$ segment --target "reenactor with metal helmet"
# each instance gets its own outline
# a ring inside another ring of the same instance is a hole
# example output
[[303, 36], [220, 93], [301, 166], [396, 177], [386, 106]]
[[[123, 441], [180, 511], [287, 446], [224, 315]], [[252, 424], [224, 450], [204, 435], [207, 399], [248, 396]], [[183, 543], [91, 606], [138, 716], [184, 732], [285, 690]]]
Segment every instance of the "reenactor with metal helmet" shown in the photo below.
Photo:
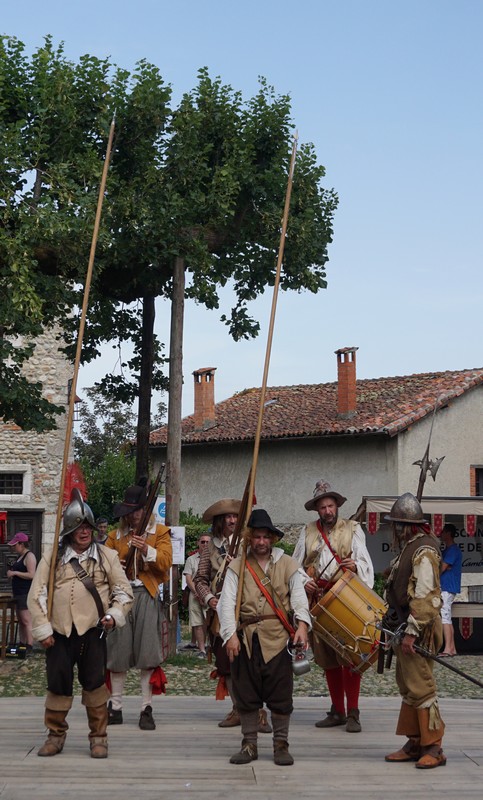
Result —
[[393, 647], [397, 657], [396, 678], [402, 700], [396, 734], [408, 736], [407, 742], [401, 749], [386, 756], [385, 760], [390, 763], [415, 762], [418, 769], [428, 769], [446, 765], [446, 757], [442, 750], [442, 740], [445, 726], [439, 711], [436, 685], [433, 673], [433, 661], [415, 650], [415, 644], [436, 655], [443, 641], [441, 616], [440, 567], [440, 554], [439, 545], [423, 515], [421, 505], [415, 496], [406, 492], [394, 504], [386, 520], [392, 522], [396, 541], [401, 552], [394, 562], [386, 585], [386, 598], [389, 605], [388, 616], [405, 626], [404, 634], [400, 644]]
[[64, 512], [53, 582], [52, 612], [49, 618], [47, 611], [49, 603], [49, 580], [52, 552], [45, 554], [41, 559], [28, 596], [28, 606], [32, 616], [33, 635], [46, 651], [47, 693], [45, 708], [45, 724], [49, 731], [47, 739], [38, 752], [38, 756], [53, 756], [61, 752], [64, 746], [68, 725], [66, 719], [73, 702], [74, 665], [77, 665], [79, 681], [82, 687], [82, 702], [86, 707], [89, 728], [90, 753], [92, 758], [106, 758], [108, 754], [107, 741], [107, 705], [108, 693], [105, 685], [106, 655], [106, 634], [116, 627], [122, 627], [133, 602], [133, 594], [116, 553], [97, 543], [94, 536], [96, 528], [92, 511], [76, 487]]

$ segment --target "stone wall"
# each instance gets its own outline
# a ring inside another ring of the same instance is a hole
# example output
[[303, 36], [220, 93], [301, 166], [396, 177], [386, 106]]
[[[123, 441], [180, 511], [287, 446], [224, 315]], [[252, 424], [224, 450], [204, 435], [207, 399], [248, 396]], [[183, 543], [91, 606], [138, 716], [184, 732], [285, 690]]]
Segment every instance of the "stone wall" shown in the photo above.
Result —
[[[0, 510], [42, 511], [42, 545], [51, 544], [54, 534], [67, 420], [67, 414], [57, 416], [57, 430], [40, 434], [24, 431], [11, 423], [0, 423], [0, 472], [8, 472], [23, 473], [23, 494], [0, 495]], [[42, 383], [44, 387], [44, 394], [50, 401], [67, 409], [68, 401], [68, 382], [72, 375], [72, 366], [59, 350], [54, 331], [38, 337], [34, 353], [23, 370], [26, 377]]]

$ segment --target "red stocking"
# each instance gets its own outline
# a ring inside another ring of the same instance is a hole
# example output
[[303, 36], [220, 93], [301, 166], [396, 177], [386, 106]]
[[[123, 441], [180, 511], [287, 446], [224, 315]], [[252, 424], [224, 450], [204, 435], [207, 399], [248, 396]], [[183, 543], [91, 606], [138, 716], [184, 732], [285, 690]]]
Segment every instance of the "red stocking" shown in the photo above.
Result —
[[331, 698], [332, 704], [336, 712], [342, 715], [345, 715], [344, 701], [344, 676], [342, 667], [336, 667], [325, 671], [325, 675]]
[[344, 690], [347, 702], [347, 710], [358, 708], [361, 679], [361, 674], [353, 671], [348, 667], [342, 667], [343, 673], [343, 680]]

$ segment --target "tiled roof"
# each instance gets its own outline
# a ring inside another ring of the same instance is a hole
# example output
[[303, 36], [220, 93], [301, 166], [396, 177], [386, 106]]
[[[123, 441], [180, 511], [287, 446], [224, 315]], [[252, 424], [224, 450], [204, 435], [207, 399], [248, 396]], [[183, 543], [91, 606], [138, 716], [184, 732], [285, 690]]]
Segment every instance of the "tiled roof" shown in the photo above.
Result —
[[[337, 415], [337, 383], [273, 387], [267, 388], [261, 439], [347, 435], [383, 434], [394, 436], [433, 411], [437, 398], [442, 406], [483, 382], [483, 368], [470, 370], [438, 372], [383, 378], [356, 380], [357, 413], [349, 419], [340, 419]], [[215, 424], [207, 430], [195, 431], [193, 414], [182, 420], [182, 444], [253, 441], [258, 419], [260, 387], [242, 391], [215, 405]], [[166, 445], [167, 425], [151, 433], [150, 443], [153, 447]]]

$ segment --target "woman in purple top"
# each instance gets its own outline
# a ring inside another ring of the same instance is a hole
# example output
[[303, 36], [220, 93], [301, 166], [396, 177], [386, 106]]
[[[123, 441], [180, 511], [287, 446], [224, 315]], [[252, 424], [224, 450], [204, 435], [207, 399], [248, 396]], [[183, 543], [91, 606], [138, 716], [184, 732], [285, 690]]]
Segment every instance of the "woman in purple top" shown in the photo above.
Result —
[[31, 615], [27, 607], [27, 597], [36, 569], [36, 557], [29, 548], [29, 535], [19, 531], [8, 543], [17, 557], [16, 561], [7, 572], [7, 577], [12, 578], [12, 593], [15, 601], [19, 630], [19, 636], [20, 644], [26, 644], [27, 653], [31, 652], [33, 644]]

